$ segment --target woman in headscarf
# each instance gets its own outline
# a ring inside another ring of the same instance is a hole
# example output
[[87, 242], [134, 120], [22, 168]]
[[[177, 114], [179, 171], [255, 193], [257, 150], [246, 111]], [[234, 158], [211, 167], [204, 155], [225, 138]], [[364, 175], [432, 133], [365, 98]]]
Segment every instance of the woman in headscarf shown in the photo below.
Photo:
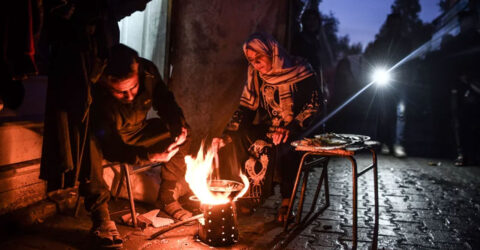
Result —
[[319, 90], [315, 74], [308, 63], [303, 59], [290, 56], [271, 35], [263, 33], [255, 33], [249, 37], [242, 47], [248, 63], [247, 82], [242, 93], [239, 106], [225, 129], [221, 138], [214, 138], [212, 145], [216, 147], [222, 147], [228, 142], [228, 146], [220, 151], [221, 158], [236, 159], [236, 163], [232, 164], [231, 175], [238, 175], [240, 169], [249, 178], [250, 184], [249, 190], [240, 203], [241, 211], [245, 212], [259, 204], [272, 193], [274, 183], [279, 183], [282, 199], [277, 218], [280, 222], [285, 220], [289, 201], [298, 167], [300, 156], [289, 143], [297, 138], [312, 125], [320, 109]]

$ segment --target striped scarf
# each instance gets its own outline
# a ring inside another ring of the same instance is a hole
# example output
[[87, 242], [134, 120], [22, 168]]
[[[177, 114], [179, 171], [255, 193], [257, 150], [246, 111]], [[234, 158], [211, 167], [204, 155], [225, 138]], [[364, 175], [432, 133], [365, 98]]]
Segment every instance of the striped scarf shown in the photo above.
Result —
[[284, 99], [283, 105], [292, 105], [291, 100], [291, 93], [294, 84], [313, 75], [313, 71], [308, 63], [304, 59], [296, 57], [291, 57], [279, 44], [272, 36], [264, 33], [253, 33], [243, 45], [244, 54], [246, 55], [247, 49], [253, 50], [257, 53], [263, 54], [269, 56], [272, 60], [272, 68], [268, 73], [263, 74], [254, 69], [250, 64], [248, 67], [247, 84], [245, 86], [240, 101], [240, 105], [244, 106], [252, 110], [256, 110], [259, 105], [260, 83], [259, 85], [257, 74], [259, 74], [260, 78], [266, 83], [278, 87], [280, 96], [285, 97], [289, 97], [290, 101]]

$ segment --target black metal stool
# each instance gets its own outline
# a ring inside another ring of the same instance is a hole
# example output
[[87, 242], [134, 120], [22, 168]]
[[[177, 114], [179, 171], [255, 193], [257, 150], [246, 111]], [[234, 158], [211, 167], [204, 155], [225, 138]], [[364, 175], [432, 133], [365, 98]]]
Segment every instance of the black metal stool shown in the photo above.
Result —
[[[303, 172], [303, 178], [302, 187], [300, 195], [300, 199], [298, 205], [296, 219], [296, 223], [300, 223], [301, 217], [302, 216], [305, 193], [307, 186], [309, 174], [315, 167], [321, 167], [322, 169], [321, 175], [319, 179], [311, 207], [309, 213], [312, 213], [315, 209], [316, 204], [323, 184], [325, 189], [325, 197], [326, 201], [325, 208], [329, 206], [330, 202], [329, 199], [328, 176], [328, 165], [329, 157], [322, 156], [307, 162], [304, 160], [311, 154], [305, 153], [302, 157], [300, 163], [299, 169], [297, 173], [293, 191], [291, 196], [287, 214], [291, 214], [293, 207], [295, 196], [300, 180], [302, 174]], [[286, 230], [288, 226], [288, 220], [284, 222], [284, 229]]]
[[[377, 161], [376, 151], [371, 147], [375, 144], [369, 145], [362, 144], [346, 149], [334, 149], [330, 150], [322, 149], [317, 150], [310, 147], [304, 147], [300, 146], [296, 147], [297, 151], [305, 152], [301, 159], [289, 205], [287, 214], [291, 213], [295, 198], [296, 192], [298, 187], [301, 174], [305, 171], [306, 167], [305, 160], [307, 156], [318, 156], [329, 157], [327, 156], [344, 157], [349, 159], [352, 165], [353, 212], [352, 228], [353, 226], [353, 248], [355, 249], [357, 245], [357, 204], [358, 200], [357, 193], [357, 179], [370, 170], [373, 170], [374, 188], [374, 211], [375, 215], [374, 224], [374, 235], [373, 240], [374, 244], [373, 249], [377, 248], [379, 211], [378, 202], [378, 184]], [[325, 180], [325, 190], [326, 204], [325, 208], [329, 206], [328, 174], [327, 170], [327, 166], [324, 165], [314, 198], [314, 200], [311, 208], [311, 212], [315, 207], [322, 184], [322, 181]], [[359, 172], [356, 160], [354, 157], [355, 154], [362, 151], [370, 151], [372, 155], [372, 164]], [[304, 173], [304, 177], [298, 208], [296, 223], [300, 223], [306, 186], [308, 179], [308, 171]], [[284, 231], [288, 230], [289, 219], [284, 221]]]
[[[130, 208], [133, 227], [137, 227], [137, 223], [136, 210], [134, 201], [134, 197], [132, 189], [132, 185], [130, 175], [131, 175], [143, 172], [162, 165], [164, 163], [156, 163], [150, 163], [143, 165], [135, 166], [131, 166], [125, 163], [110, 163], [103, 165], [103, 168], [111, 167], [120, 166], [120, 176], [118, 185], [116, 189], [115, 195], [112, 197], [116, 198], [120, 195], [124, 178], [125, 180]], [[81, 200], [79, 195], [78, 197], [74, 215], [77, 216], [80, 208]], [[112, 187], [114, 186], [112, 182]]]

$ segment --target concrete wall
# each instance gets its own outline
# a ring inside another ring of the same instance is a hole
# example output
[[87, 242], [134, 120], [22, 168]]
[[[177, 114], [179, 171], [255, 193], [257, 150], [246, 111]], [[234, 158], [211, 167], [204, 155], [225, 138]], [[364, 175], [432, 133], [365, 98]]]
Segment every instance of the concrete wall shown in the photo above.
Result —
[[46, 183], [38, 178], [39, 174], [43, 127], [42, 121], [44, 113], [47, 78], [41, 76], [31, 78], [23, 82], [25, 89], [25, 96], [24, 100], [19, 108], [15, 110], [11, 110], [7, 109], [0, 111], [0, 215], [29, 205], [46, 198]]
[[21, 122], [11, 122], [5, 123], [0, 126], [0, 145], [2, 145], [0, 149], [0, 166], [5, 165], [28, 161], [40, 158], [41, 153], [43, 122], [31, 122], [23, 121]]
[[207, 136], [218, 136], [238, 105], [241, 92], [246, 79], [247, 62], [243, 54], [242, 45], [246, 38], [255, 31], [262, 31], [269, 32], [281, 42], [284, 42], [287, 28], [288, 12], [288, 0], [179, 0], [173, 2], [173, 14], [171, 32], [171, 47], [170, 62], [173, 68], [172, 75], [169, 84], [175, 94], [177, 101], [183, 109], [187, 120], [193, 129], [194, 146]]
[[7, 166], [0, 166], [0, 215], [29, 205], [46, 198], [46, 183], [38, 178], [39, 174], [39, 161], [31, 161], [23, 164], [18, 164]]

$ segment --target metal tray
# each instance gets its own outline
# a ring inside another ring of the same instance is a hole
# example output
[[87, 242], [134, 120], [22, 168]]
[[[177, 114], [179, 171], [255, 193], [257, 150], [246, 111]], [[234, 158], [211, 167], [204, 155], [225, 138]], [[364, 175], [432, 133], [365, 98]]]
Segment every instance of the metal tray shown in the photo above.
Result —
[[326, 150], [341, 149], [353, 144], [362, 143], [371, 139], [369, 136], [361, 135], [349, 134], [345, 134], [327, 133], [325, 134], [315, 135], [314, 138], [307, 138], [300, 140], [294, 141], [290, 144], [295, 147], [300, 147], [309, 148], [313, 150]]
[[314, 138], [321, 139], [323, 138], [328, 139], [332, 139], [342, 140], [348, 142], [349, 144], [354, 143], [356, 143], [370, 140], [370, 137], [365, 135], [347, 134], [325, 133], [327, 134], [325, 134], [315, 135]]

